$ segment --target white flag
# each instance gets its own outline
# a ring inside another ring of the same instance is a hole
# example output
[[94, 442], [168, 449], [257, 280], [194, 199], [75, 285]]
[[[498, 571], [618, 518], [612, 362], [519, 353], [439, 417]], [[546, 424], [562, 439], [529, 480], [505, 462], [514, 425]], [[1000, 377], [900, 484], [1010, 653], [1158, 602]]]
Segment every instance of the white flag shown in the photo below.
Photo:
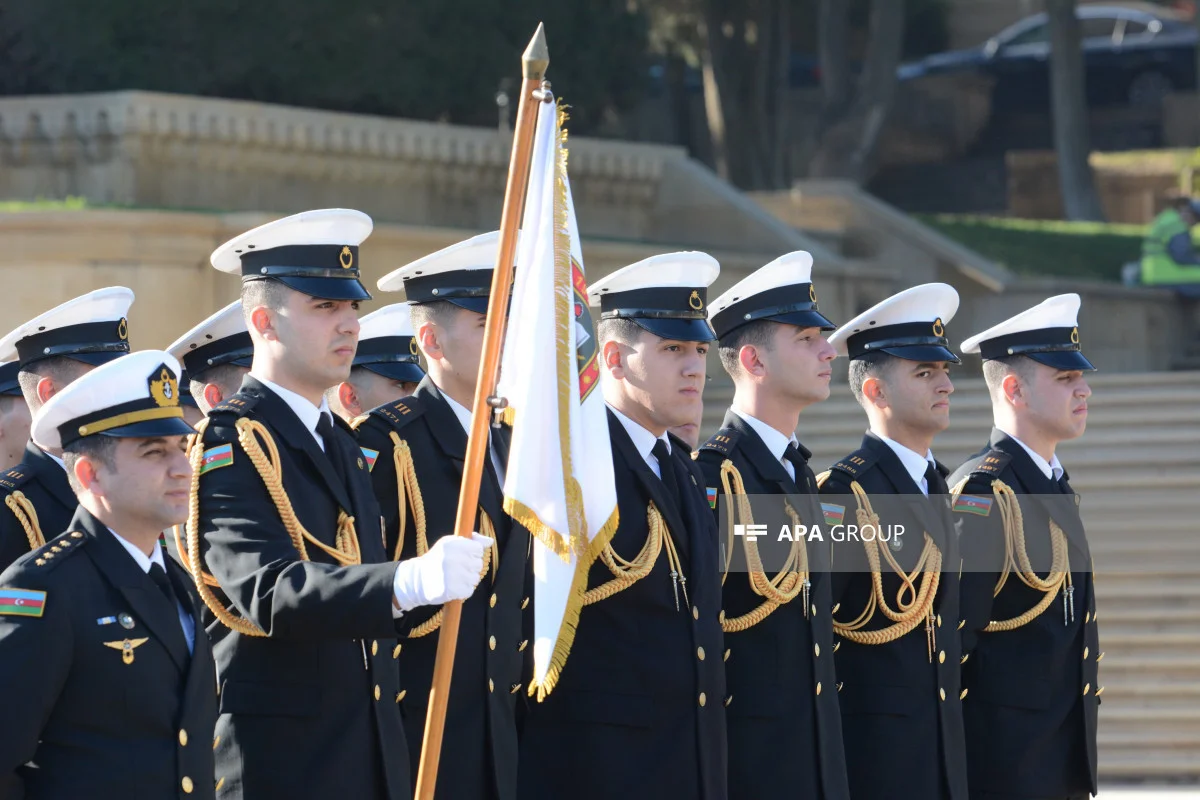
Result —
[[533, 534], [534, 612], [534, 676], [528, 692], [542, 700], [555, 686], [573, 641], [591, 564], [616, 531], [618, 516], [606, 410], [599, 387], [600, 353], [588, 304], [582, 257], [567, 173], [566, 135], [555, 102], [540, 105], [498, 394], [507, 398], [513, 411], [513, 431], [504, 489], [504, 509]]

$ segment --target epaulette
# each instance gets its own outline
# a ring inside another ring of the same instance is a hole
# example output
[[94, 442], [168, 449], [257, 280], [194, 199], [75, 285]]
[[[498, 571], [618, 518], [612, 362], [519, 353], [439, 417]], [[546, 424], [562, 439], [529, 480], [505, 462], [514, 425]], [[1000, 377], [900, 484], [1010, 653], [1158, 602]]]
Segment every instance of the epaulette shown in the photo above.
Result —
[[376, 417], [385, 421], [394, 429], [402, 428], [423, 414], [424, 409], [419, 399], [414, 396], [410, 396], [375, 408], [370, 412], [370, 416]]
[[874, 465], [877, 460], [877, 455], [867, 449], [860, 449], [850, 454], [833, 465], [830, 469], [844, 473], [852, 478], [857, 479]]
[[700, 450], [708, 450], [718, 453], [723, 456], [728, 456], [735, 449], [742, 434], [736, 429], [727, 427], [721, 429], [700, 446]]
[[258, 394], [245, 393], [239, 392], [228, 398], [212, 408], [209, 414], [210, 418], [219, 415], [228, 415], [236, 417], [243, 417], [252, 410], [261, 398]]
[[984, 476], [990, 479], [998, 478], [1011, 461], [1012, 455], [997, 449], [992, 449], [969, 462], [963, 467], [968, 467], [967, 472], [973, 476]]
[[19, 489], [23, 485], [33, 478], [34, 470], [27, 465], [23, 463], [15, 466], [0, 473], [0, 493], [11, 493]]
[[89, 539], [84, 534], [78, 531], [70, 531], [62, 534], [31, 553], [26, 557], [24, 563], [38, 568], [48, 569], [66, 560], [72, 553], [81, 549]]

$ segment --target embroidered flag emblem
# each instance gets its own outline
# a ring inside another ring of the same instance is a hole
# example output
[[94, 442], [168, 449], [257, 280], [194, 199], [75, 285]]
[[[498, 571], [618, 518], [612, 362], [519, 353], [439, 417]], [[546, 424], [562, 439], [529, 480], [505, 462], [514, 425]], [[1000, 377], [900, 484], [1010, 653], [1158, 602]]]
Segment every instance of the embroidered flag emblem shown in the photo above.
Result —
[[46, 593], [42, 591], [36, 591], [17, 589], [0, 589], [0, 615], [12, 615], [38, 617], [43, 615]]
[[822, 503], [822, 510], [826, 525], [832, 526], [842, 524], [845, 513], [845, 507], [840, 505], [827, 503]]
[[992, 498], [969, 495], [960, 495], [956, 500], [953, 506], [953, 511], [963, 513], [967, 513], [985, 517], [989, 515], [994, 501]]
[[200, 467], [200, 474], [202, 475], [209, 471], [222, 467], [228, 466], [233, 463], [233, 455], [232, 444], [225, 444], [205, 450]]
[[714, 487], [706, 487], [706, 496], [711, 509], [715, 509], [717, 506], [718, 490]]
[[379, 451], [364, 447], [360, 447], [361, 451], [366, 461], [368, 471], [372, 471], [379, 454]]

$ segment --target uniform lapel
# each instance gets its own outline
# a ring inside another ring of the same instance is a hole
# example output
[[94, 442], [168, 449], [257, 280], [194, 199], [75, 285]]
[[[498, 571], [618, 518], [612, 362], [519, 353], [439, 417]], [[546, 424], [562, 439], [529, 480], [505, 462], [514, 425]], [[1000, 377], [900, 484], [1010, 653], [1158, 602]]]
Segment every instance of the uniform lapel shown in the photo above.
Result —
[[[72, 522], [71, 529], [84, 533], [90, 540], [85, 552], [94, 562], [102, 575], [119, 591], [129, 604], [136, 619], [140, 620], [164, 647], [181, 673], [187, 672], [190, 657], [177, 611], [149, 576], [141, 570], [136, 562], [106, 527], [81, 507]], [[196, 629], [198, 637], [205, 635], [203, 625], [198, 622]]]
[[198, 681], [212, 674], [202, 667], [212, 661], [211, 645], [205, 632], [199, 599], [191, 588], [191, 578], [189, 573], [171, 559], [165, 559], [169, 575], [176, 585], [177, 591], [181, 586], [180, 600], [188, 603], [188, 610], [193, 621], [194, 641], [191, 661], [188, 668], [185, 698], [190, 699], [199, 696], [198, 691], [215, 690], [215, 684], [211, 687], [199, 686]]
[[312, 432], [307, 429], [285, 401], [267, 387], [248, 375], [243, 382], [243, 389], [255, 392], [261, 395], [260, 408], [264, 419], [268, 419], [276, 434], [276, 444], [285, 446], [302, 454], [320, 476], [343, 510], [350, 512], [353, 506], [348, 491], [336, 472], [331, 459], [339, 457], [337, 446], [330, 447], [328, 454], [320, 448]]
[[[461, 483], [468, 440], [467, 434], [458, 418], [436, 385], [426, 375], [415, 394], [420, 395], [433, 437], [442, 451], [453, 462]], [[504, 508], [497, 477], [491, 463], [490, 455], [485, 447], [484, 474], [479, 493], [479, 505], [493, 517], [493, 523], [499, 524], [499, 520], [495, 518]]]
[[1064, 487], [1043, 472], [1020, 443], [1002, 431], [994, 430], [990, 442], [991, 446], [1011, 455], [1013, 468], [1021, 484], [1025, 494], [1030, 495], [1030, 500], [1041, 507], [1046, 515], [1060, 525], [1074, 546], [1087, 555], [1089, 551], [1085, 534], [1073, 491], [1069, 491], [1069, 485]]
[[923, 501], [927, 499], [891, 447], [873, 434], [868, 433], [863, 442], [863, 446], [869, 448], [877, 455], [879, 468], [895, 489], [897, 494], [913, 496], [912, 502], [904, 503], [908, 509], [925, 531], [933, 537], [945, 554], [945, 541], [946, 531], [932, 503]]
[[723, 427], [737, 430], [741, 435], [737, 445], [745, 455], [747, 460], [762, 482], [775, 488], [780, 494], [795, 494], [798, 490], [796, 484], [788, 474], [782, 463], [768, 448], [756, 431], [738, 415], [730, 409], [723, 420]]

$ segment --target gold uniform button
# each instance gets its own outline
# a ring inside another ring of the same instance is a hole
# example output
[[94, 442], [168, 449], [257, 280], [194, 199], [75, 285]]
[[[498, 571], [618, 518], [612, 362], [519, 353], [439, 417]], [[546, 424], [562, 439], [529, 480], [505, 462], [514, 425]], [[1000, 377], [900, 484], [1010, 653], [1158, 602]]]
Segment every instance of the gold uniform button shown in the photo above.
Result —
[[693, 614], [694, 619], [698, 620], [699, 618], [699, 610], [697, 606], [693, 606], [692, 612]]
[[1102, 686], [1096, 690], [1095, 695], [1098, 699], [1103, 693], [1105, 688], [1106, 687]]
[[944, 650], [939, 652], [939, 664], [946, 662], [945, 661], [945, 652]]
[[703, 646], [697, 648], [697, 656], [700, 661], [703, 661], [705, 658], [705, 652]]
[[965, 625], [965, 620], [960, 620], [957, 629], [961, 631]]
[[969, 657], [969, 654], [965, 654], [961, 657], [960, 661], [960, 665], [966, 663]]
[[517, 693], [520, 689], [522, 684], [518, 682], [513, 684], [510, 689], [510, 693], [513, 694]]
[[968, 693], [969, 689], [964, 688], [961, 692], [960, 695], [960, 700], [961, 700], [965, 699]]
[[831, 610], [831, 614], [835, 614], [839, 611], [840, 607], [840, 603], [838, 603], [833, 606]]
[[225, 777], [221, 777], [217, 782], [215, 786], [214, 791], [219, 792], [223, 786], [225, 782]]
[[395, 695], [395, 702], [398, 703], [402, 701], [406, 695], [407, 690], [402, 690]]
[[530, 601], [530, 598], [526, 597], [527, 598], [524, 598], [522, 602], [521, 607], [522, 610], [526, 609]]
[[220, 737], [219, 735], [214, 737], [213, 744], [213, 750], [215, 751], [217, 748], [220, 742]]
[[838, 682], [836, 686], [837, 690], [839, 693], [843, 690], [844, 682]]
[[814, 618], [815, 617], [817, 613], [817, 608], [815, 604], [811, 604], [811, 614]]
[[373, 639], [371, 649], [372, 656], [377, 655], [378, 651], [378, 641]]
[[496, 639], [494, 635], [489, 638], [489, 650], [496, 650]]
[[732, 695], [731, 695], [725, 699], [724, 704], [727, 708], [729, 706], [732, 700]]
[[1082, 694], [1085, 696], [1089, 694], [1090, 690], [1090, 683], [1086, 683]]
[[489, 607], [495, 607], [497, 600], [497, 596], [494, 592], [490, 597], [489, 602]]
[[71, 535], [72, 538], [79, 539], [83, 538], [83, 534], [79, 532], [72, 532]]
[[397, 644], [393, 650], [392, 655], [393, 659], [398, 659], [402, 649], [402, 645]]
[[816, 685], [815, 690], [816, 695], [820, 696], [822, 689], [822, 685], [819, 681]]
[[942, 626], [942, 619], [939, 613], [936, 617], [936, 623], [939, 628]]
[[1096, 661], [1100, 662], [1103, 658], [1105, 654], [1106, 653], [1102, 652], [1097, 656]]
[[188, 734], [186, 729], [181, 729], [178, 735], [178, 739], [181, 746], [186, 746], [188, 742]]
[[379, 685], [375, 685], [374, 690], [374, 696], [375, 700], [379, 700], [381, 696], [381, 689]]
[[488, 684], [489, 688], [489, 692], [494, 692], [494, 681], [491, 679], [489, 679]]
[[819, 643], [815, 643], [814, 646], [814, 656], [819, 658], [820, 654], [820, 647]]
[[944, 688], [940, 688], [939, 691], [940, 698], [943, 702], [946, 698], [946, 694]]
[[836, 654], [840, 648], [841, 644], [840, 640], [839, 642], [834, 643], [833, 652]]
[[181, 788], [185, 794], [191, 794], [195, 788], [192, 780], [189, 776], [184, 776], [181, 781]]
[[528, 640], [522, 640], [518, 646], [518, 652], [523, 652], [526, 648], [528, 644]]
[[1091, 619], [1091, 615], [1090, 611], [1086, 611], [1088, 612], [1085, 612], [1085, 624], [1089, 623]]
[[706, 705], [706, 695], [703, 691], [699, 694], [698, 701], [700, 706], [703, 707]]
[[1089, 648], [1085, 646], [1083, 653], [1083, 659], [1085, 660], [1088, 658], [1089, 654]]
[[723, 659], [724, 661], [728, 661], [731, 654], [731, 649], [726, 649], [724, 653]]

